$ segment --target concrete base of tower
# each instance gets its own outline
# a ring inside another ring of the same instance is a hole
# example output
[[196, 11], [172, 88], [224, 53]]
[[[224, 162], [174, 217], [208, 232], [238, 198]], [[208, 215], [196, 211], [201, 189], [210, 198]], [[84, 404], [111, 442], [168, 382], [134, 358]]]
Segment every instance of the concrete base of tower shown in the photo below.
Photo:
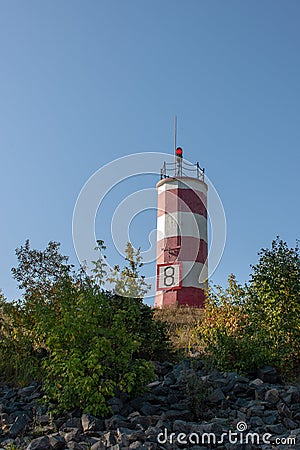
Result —
[[183, 287], [182, 289], [165, 291], [157, 291], [156, 295], [154, 307], [159, 308], [178, 305], [179, 306], [204, 307], [204, 304], [206, 295], [204, 290], [199, 288], [191, 287]]

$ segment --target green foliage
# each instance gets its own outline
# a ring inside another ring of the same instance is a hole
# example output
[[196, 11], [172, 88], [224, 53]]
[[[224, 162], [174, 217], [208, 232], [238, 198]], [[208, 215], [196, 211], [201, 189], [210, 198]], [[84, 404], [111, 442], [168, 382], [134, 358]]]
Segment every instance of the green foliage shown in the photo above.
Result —
[[271, 249], [262, 249], [259, 253], [259, 260], [257, 264], [251, 267], [253, 271], [248, 289], [247, 312], [251, 318], [251, 324], [250, 329], [258, 334], [262, 344], [268, 345], [269, 362], [277, 366], [284, 373], [291, 374], [299, 366], [300, 360], [300, 256], [298, 244], [295, 248], [289, 248], [287, 243], [278, 238], [272, 242]]
[[24, 310], [21, 302], [7, 302], [3, 297], [0, 300], [0, 352], [1, 356], [0, 363], [0, 367], [1, 381], [12, 384], [17, 383], [21, 385], [25, 385], [31, 381], [40, 377], [40, 353], [35, 347], [32, 338], [32, 331], [24, 314]]
[[93, 274], [93, 278], [98, 286], [100, 286], [104, 285], [107, 278], [107, 271], [106, 254], [105, 256], [104, 252], [106, 249], [106, 247], [103, 240], [97, 240], [97, 246], [95, 247], [95, 251], [98, 251], [100, 254], [97, 260], [93, 261], [92, 260], [93, 267], [91, 270]]
[[113, 396], [117, 389], [132, 394], [139, 393], [154, 376], [152, 363], [142, 360], [138, 360], [133, 357], [141, 345], [141, 340], [139, 334], [132, 331], [140, 316], [140, 310], [137, 303], [133, 303], [127, 308], [121, 307], [115, 308], [116, 297], [99, 292], [95, 293], [90, 287], [75, 289], [71, 286], [66, 286], [62, 292], [69, 291], [67, 298], [61, 298], [59, 302], [61, 306], [59, 313], [52, 322], [52, 326], [49, 330], [49, 322], [46, 318], [40, 330], [44, 337], [46, 346], [49, 352], [49, 357], [44, 360], [44, 387], [49, 399], [55, 400], [60, 411], [71, 408], [78, 407], [84, 410], [102, 416], [110, 410], [106, 405], [107, 399]]
[[70, 271], [73, 266], [68, 263], [68, 257], [59, 253], [60, 243], [52, 241], [50, 241], [44, 251], [35, 250], [30, 248], [30, 243], [28, 239], [24, 245], [16, 249], [16, 254], [18, 261], [18, 267], [12, 269], [13, 276], [19, 284], [19, 288], [25, 290], [25, 293], [36, 291], [40, 293], [47, 292], [56, 282], [56, 281], [70, 273]]
[[259, 262], [253, 267], [250, 283], [243, 288], [238, 284], [233, 276], [229, 277], [228, 287], [225, 291], [218, 287], [214, 292], [210, 290], [202, 320], [195, 329], [198, 347], [218, 368], [225, 370], [233, 370], [243, 371], [252, 370], [264, 364], [271, 364], [280, 369], [283, 375], [292, 376], [298, 368], [300, 360], [300, 265], [299, 248], [289, 248], [285, 242], [278, 238], [272, 242], [271, 249], [262, 249], [259, 253]]
[[123, 297], [116, 295], [110, 295], [110, 301], [112, 306], [115, 311], [122, 309], [126, 310], [126, 311], [131, 309], [133, 304], [139, 311], [139, 315], [135, 317], [135, 321], [131, 321], [127, 320], [126, 325], [127, 332], [138, 335], [141, 343], [137, 350], [134, 353], [134, 358], [150, 360], [163, 360], [166, 358], [171, 357], [172, 353], [171, 345], [166, 324], [162, 321], [155, 318], [155, 310], [142, 302], [142, 299], [136, 298], [132, 299], [127, 297]]
[[224, 290], [219, 287], [215, 287], [215, 290], [210, 289], [202, 320], [195, 329], [195, 337], [197, 338], [199, 351], [209, 359], [211, 364], [222, 370], [234, 370], [243, 371], [252, 369], [264, 363], [266, 356], [264, 352], [263, 346], [259, 345], [259, 337], [254, 333], [250, 332], [249, 325], [249, 317], [245, 309], [245, 305], [247, 300], [245, 289], [237, 283], [235, 278], [232, 274], [228, 280], [228, 287]]
[[114, 292], [121, 296], [125, 297], [134, 298], [143, 298], [148, 291], [150, 287], [145, 281], [145, 277], [140, 275], [140, 269], [143, 265], [142, 261], [142, 257], [140, 253], [140, 247], [136, 251], [130, 242], [128, 242], [125, 250], [127, 265], [121, 270], [117, 264], [113, 269], [109, 278], [109, 281], [114, 284]]
[[[77, 274], [67, 262], [67, 258], [58, 253], [59, 244], [50, 242], [45, 251], [31, 250], [28, 240], [25, 245], [16, 251], [19, 265], [12, 271], [25, 295], [20, 302], [7, 303], [3, 298], [1, 302], [1, 322], [0, 349], [7, 360], [4, 363], [6, 376], [10, 370], [15, 382], [29, 381], [34, 378], [42, 380], [47, 400], [56, 403], [57, 412], [75, 407], [102, 416], [110, 412], [106, 401], [117, 392], [123, 391], [131, 395], [139, 394], [154, 377], [153, 363], [148, 360], [159, 353], [159, 349], [166, 348], [158, 339], [165, 339], [164, 327], [154, 320], [151, 308], [143, 304], [141, 299], [124, 298], [102, 290], [98, 279], [89, 278], [81, 269]], [[21, 373], [20, 368], [30, 368], [28, 373]], [[99, 241], [98, 246], [104, 249], [103, 242]]]

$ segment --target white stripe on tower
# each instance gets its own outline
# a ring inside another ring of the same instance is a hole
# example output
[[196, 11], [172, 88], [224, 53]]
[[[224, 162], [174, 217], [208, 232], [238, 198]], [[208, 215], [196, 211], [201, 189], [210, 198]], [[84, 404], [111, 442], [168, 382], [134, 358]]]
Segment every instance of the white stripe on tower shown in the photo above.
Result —
[[165, 238], [175, 236], [180, 236], [184, 237], [188, 236], [197, 239], [203, 239], [207, 244], [207, 220], [204, 216], [187, 212], [176, 211], [176, 212], [164, 214], [158, 217], [157, 221], [157, 225], [158, 237], [162, 236]]

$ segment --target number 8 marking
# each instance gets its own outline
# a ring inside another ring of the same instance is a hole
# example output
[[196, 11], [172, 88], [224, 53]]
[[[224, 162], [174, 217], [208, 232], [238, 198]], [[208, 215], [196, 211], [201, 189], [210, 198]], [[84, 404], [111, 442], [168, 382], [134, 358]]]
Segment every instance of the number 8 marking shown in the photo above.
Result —
[[[174, 277], [175, 271], [174, 267], [170, 266], [169, 266], [165, 268], [164, 269], [164, 285], [168, 287], [170, 287], [175, 284], [175, 279]], [[171, 271], [171, 273], [167, 273], [167, 271]], [[168, 282], [169, 279], [171, 279], [171, 282]]]

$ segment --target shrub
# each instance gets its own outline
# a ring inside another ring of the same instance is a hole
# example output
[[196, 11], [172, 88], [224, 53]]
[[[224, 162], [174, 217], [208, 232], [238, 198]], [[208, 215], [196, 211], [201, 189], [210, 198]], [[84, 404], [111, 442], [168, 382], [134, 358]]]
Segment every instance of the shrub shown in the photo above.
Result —
[[102, 416], [109, 412], [106, 401], [118, 390], [134, 395], [141, 392], [145, 387], [147, 383], [153, 380], [154, 374], [152, 363], [142, 359], [134, 358], [142, 343], [139, 333], [134, 331], [134, 324], [140, 319], [141, 311], [137, 303], [133, 302], [129, 305], [121, 304], [121, 299], [118, 299], [119, 308], [115, 308], [116, 298], [108, 293], [104, 293], [86, 285], [78, 287], [68, 279], [64, 279], [57, 285], [51, 303], [37, 304], [35, 308], [31, 308], [31, 316], [35, 318], [36, 330], [39, 334], [38, 339], [48, 352], [48, 356], [43, 361], [43, 383], [47, 399], [56, 402], [58, 411], [77, 407], [85, 411]]
[[233, 276], [229, 277], [229, 287], [224, 291], [220, 288], [215, 292], [210, 290], [202, 320], [195, 329], [198, 345], [204, 354], [208, 356], [217, 367], [224, 370], [236, 370], [243, 371], [252, 370], [264, 364], [271, 364], [278, 368], [283, 376], [292, 377], [299, 373], [300, 351], [300, 258], [298, 245], [294, 248], [289, 248], [285, 242], [278, 238], [273, 241], [270, 249], [262, 249], [259, 253], [259, 261], [252, 269], [250, 281], [244, 288], [237, 284]]
[[299, 372], [300, 354], [300, 253], [298, 245], [294, 248], [289, 248], [287, 243], [278, 238], [273, 241], [270, 249], [262, 249], [259, 253], [259, 262], [252, 267], [252, 272], [247, 294], [248, 298], [246, 307], [251, 321], [251, 330], [259, 335], [261, 342], [268, 342], [270, 356], [268, 362], [280, 369], [282, 373], [289, 376]]
[[254, 369], [266, 363], [269, 358], [269, 347], [261, 341], [261, 334], [250, 331], [249, 323], [249, 317], [246, 312], [243, 305], [232, 304], [228, 299], [223, 298], [221, 305], [217, 305], [212, 299], [208, 300], [204, 311], [202, 320], [195, 329], [195, 334], [199, 350], [208, 361], [210, 365], [214, 366], [221, 370], [228, 371], [236, 370], [242, 372]]
[[11, 384], [25, 385], [33, 380], [41, 377], [41, 361], [39, 357], [39, 352], [35, 349], [32, 338], [32, 330], [29, 328], [24, 320], [24, 314], [21, 302], [7, 302], [3, 297], [0, 301], [0, 352], [1, 356], [0, 363], [0, 372], [1, 376], [0, 381]]
[[27, 378], [42, 380], [47, 400], [55, 403], [57, 411], [78, 407], [85, 411], [102, 416], [110, 412], [106, 401], [118, 392], [122, 391], [132, 395], [140, 394], [148, 383], [154, 379], [154, 366], [148, 359], [158, 355], [161, 349], [166, 349], [166, 335], [163, 324], [154, 321], [151, 308], [143, 304], [141, 299], [124, 298], [105, 291], [82, 271], [75, 273], [67, 263], [67, 259], [58, 253], [59, 243], [50, 243], [45, 251], [41, 252], [31, 249], [27, 241], [25, 246], [17, 250], [19, 265], [13, 272], [21, 287], [25, 290], [23, 298], [20, 302], [7, 303], [3, 299], [1, 307], [2, 316], [0, 348], [5, 349], [7, 374], [11, 370], [16, 382], [21, 382], [24, 374], [20, 377], [20, 368], [32, 367], [29, 372]]
[[268, 358], [268, 345], [266, 348], [261, 341], [261, 336], [250, 330], [251, 319], [246, 310], [245, 305], [247, 301], [246, 292], [236, 281], [235, 277], [231, 275], [228, 280], [228, 286], [225, 290], [216, 286], [214, 291], [210, 289], [203, 314], [202, 320], [195, 329], [195, 335], [197, 339], [198, 347], [204, 356], [209, 359], [211, 364], [222, 370], [233, 370], [244, 371], [253, 369], [258, 366], [265, 363]]

